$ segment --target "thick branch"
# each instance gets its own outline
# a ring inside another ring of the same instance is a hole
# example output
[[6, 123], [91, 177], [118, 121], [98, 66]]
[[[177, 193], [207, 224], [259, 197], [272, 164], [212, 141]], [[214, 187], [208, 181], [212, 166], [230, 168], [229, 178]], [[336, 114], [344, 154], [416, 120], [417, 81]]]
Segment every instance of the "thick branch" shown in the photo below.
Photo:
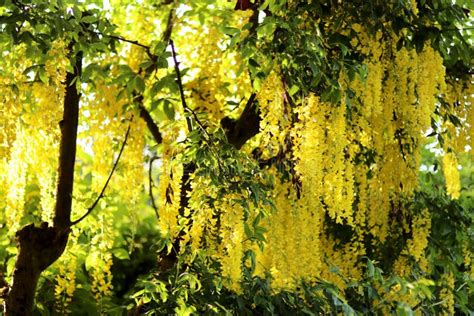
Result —
[[245, 143], [248, 140], [254, 136], [259, 132], [259, 126], [260, 118], [257, 110], [256, 103], [256, 95], [254, 92], [249, 98], [243, 111], [241, 115], [237, 121], [233, 120], [227, 117], [221, 120], [221, 125], [225, 131], [229, 143], [233, 145], [236, 149], [240, 149]]
[[[65, 97], [63, 119], [60, 123], [61, 133], [61, 138], [59, 162], [58, 174], [57, 193], [54, 220], [54, 226], [61, 229], [69, 227], [70, 221], [74, 175], [74, 169], [76, 153], [77, 130], [78, 126], [79, 106], [80, 95], [77, 89], [76, 83], [73, 83], [75, 78], [80, 77], [82, 72], [82, 52], [75, 58], [74, 73], [68, 73], [66, 77], [66, 83], [67, 87]], [[72, 51], [72, 46], [69, 47]]]
[[143, 97], [141, 94], [137, 99], [137, 100], [139, 104], [140, 116], [146, 123], [148, 129], [152, 135], [158, 145], [161, 143], [163, 139], [158, 127], [151, 116], [147, 109], [144, 107], [143, 102]]
[[[221, 127], [225, 130], [228, 141], [237, 149], [239, 149], [251, 138], [259, 132], [259, 127], [260, 119], [256, 104], [256, 94], [252, 93], [248, 100], [244, 109], [240, 117], [236, 120], [226, 117], [221, 120]], [[258, 25], [258, 18], [259, 12], [258, 8], [260, 4], [260, 1], [255, 1], [252, 3], [249, 1], [238, 0], [236, 3], [235, 10], [252, 10], [252, 14], [249, 20], [251, 26], [249, 31], [251, 35], [247, 38], [256, 38], [255, 35]], [[272, 13], [265, 10], [266, 14], [269, 15]]]

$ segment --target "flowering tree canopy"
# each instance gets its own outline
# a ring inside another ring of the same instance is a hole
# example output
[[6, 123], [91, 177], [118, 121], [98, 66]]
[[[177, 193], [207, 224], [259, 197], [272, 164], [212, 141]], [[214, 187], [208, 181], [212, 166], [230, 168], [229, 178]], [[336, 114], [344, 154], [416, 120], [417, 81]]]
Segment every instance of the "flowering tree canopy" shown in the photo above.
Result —
[[473, 22], [471, 1], [415, 0], [380, 1], [312, 0], [225, 1], [221, 0], [103, 0], [0, 0], [0, 263], [0, 298], [6, 315], [55, 314], [209, 314], [391, 314], [432, 313], [449, 314], [474, 312], [474, 217], [474, 147]]

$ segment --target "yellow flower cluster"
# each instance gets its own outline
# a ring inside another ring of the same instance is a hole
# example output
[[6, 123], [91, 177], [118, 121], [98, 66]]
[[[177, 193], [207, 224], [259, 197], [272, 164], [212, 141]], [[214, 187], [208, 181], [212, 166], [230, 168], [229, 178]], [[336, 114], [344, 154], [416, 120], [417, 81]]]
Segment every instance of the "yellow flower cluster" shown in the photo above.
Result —
[[[321, 242], [324, 250], [325, 257], [324, 264], [321, 270], [321, 276], [322, 278], [331, 282], [338, 286], [341, 290], [345, 289], [345, 278], [351, 280], [359, 280], [362, 276], [362, 268], [359, 262], [360, 256], [363, 255], [362, 245], [359, 242], [355, 241], [343, 244], [329, 234], [325, 234], [322, 238]], [[337, 273], [333, 272], [334, 269]]]
[[[224, 49], [227, 44], [222, 42], [223, 35], [220, 26], [220, 19], [216, 17], [206, 25], [202, 25], [197, 21], [180, 19], [179, 32], [184, 36], [176, 37], [176, 46], [178, 50], [179, 58], [185, 65], [191, 69], [191, 79], [185, 83], [185, 90], [191, 92], [190, 99], [190, 106], [196, 110], [205, 112], [209, 117], [217, 122], [227, 115], [237, 115], [243, 109], [243, 105], [237, 110], [226, 104], [227, 100], [237, 104], [250, 95], [251, 87], [248, 74], [241, 71], [242, 61], [236, 53], [225, 53]], [[239, 28], [248, 20], [249, 14], [245, 12], [236, 14], [235, 19], [225, 21], [226, 25], [233, 26]], [[194, 41], [195, 45], [190, 45], [190, 41]], [[233, 95], [232, 99], [228, 99], [229, 95]]]
[[[421, 53], [403, 48], [397, 52], [395, 45], [396, 41], [389, 43], [378, 40], [381, 34], [371, 37], [360, 27], [360, 51], [367, 56], [368, 75], [365, 81], [357, 79], [348, 84], [358, 97], [353, 106], [352, 132], [348, 134], [352, 141], [361, 145], [359, 150], [355, 150], [355, 154], [373, 153], [373, 161], [364, 172], [358, 164], [356, 177], [358, 196], [358, 212], [365, 213], [367, 226], [373, 236], [384, 242], [389, 230], [389, 214], [391, 201], [396, 202], [400, 194], [410, 196], [418, 185], [417, 177], [421, 158], [420, 150], [424, 140], [423, 134], [428, 130], [435, 107], [437, 95], [445, 90], [445, 74], [441, 57], [427, 43]], [[358, 223], [364, 222], [362, 215], [358, 214]], [[364, 232], [356, 228], [362, 234]], [[405, 209], [400, 211], [406, 213]], [[387, 54], [382, 52], [392, 52]]]
[[273, 195], [275, 202], [276, 210], [263, 220], [262, 225], [268, 230], [265, 236], [266, 242], [263, 251], [256, 246], [254, 250], [257, 258], [256, 274], [264, 277], [266, 272], [270, 272], [272, 279], [272, 288], [277, 289], [294, 289], [300, 279], [312, 280], [319, 275], [321, 265], [320, 240], [319, 236], [323, 213], [321, 207], [317, 210], [313, 210], [314, 200], [309, 197], [304, 200], [298, 201], [294, 189], [290, 183], [280, 181], [276, 179]]
[[460, 195], [460, 191], [461, 187], [460, 182], [460, 177], [458, 169], [458, 162], [455, 153], [451, 152], [447, 152], [443, 157], [443, 170], [445, 178], [446, 184], [447, 193], [454, 199], [458, 199]]
[[[124, 152], [120, 161], [120, 169], [124, 171], [115, 175], [116, 177], [114, 181], [115, 189], [119, 192], [121, 196], [129, 205], [129, 207], [134, 208], [140, 197], [140, 193], [143, 191], [145, 172], [143, 165], [145, 142], [145, 135], [147, 134], [147, 130], [145, 122], [137, 117], [138, 113], [134, 113], [136, 118], [131, 122], [128, 122], [131, 126], [130, 132]], [[124, 141], [124, 132], [127, 127], [122, 124], [122, 136], [120, 134], [119, 143]], [[111, 164], [109, 166], [109, 171], [110, 173]], [[126, 186], [128, 190], [123, 190]]]
[[245, 237], [244, 230], [244, 222], [243, 207], [232, 200], [233, 196], [228, 196], [221, 199], [216, 208], [216, 212], [221, 213], [221, 226], [219, 232], [219, 236], [221, 241], [218, 247], [219, 259], [221, 265], [222, 275], [228, 280], [227, 285], [230, 289], [240, 294], [241, 290], [240, 282], [242, 275], [243, 253]]
[[447, 117], [451, 115], [458, 117], [461, 122], [463, 122], [462, 126], [456, 126], [448, 119], [442, 120], [442, 126], [446, 132], [445, 144], [444, 149], [446, 150], [449, 148], [453, 150], [457, 153], [465, 152], [467, 144], [470, 147], [471, 155], [474, 156], [474, 85], [472, 78], [454, 80], [450, 79], [447, 83], [446, 93], [442, 96], [445, 102], [445, 106], [440, 109], [442, 116]]
[[472, 279], [474, 279], [474, 259], [473, 261], [474, 254], [470, 251], [469, 246], [467, 243], [464, 245], [463, 245], [464, 265], [468, 268], [467, 275]]
[[27, 162], [27, 154], [24, 149], [27, 148], [27, 138], [24, 132], [16, 134], [16, 139], [13, 144], [14, 146], [5, 169], [9, 171], [2, 177], [4, 181], [6, 192], [5, 198], [6, 202], [5, 215], [6, 213], [6, 223], [11, 233], [16, 232], [20, 225], [20, 222], [23, 217], [25, 198], [25, 189], [27, 182], [26, 176], [28, 167]]
[[189, 196], [189, 204], [184, 215], [187, 222], [183, 229], [183, 236], [181, 242], [181, 249], [189, 245], [191, 251], [190, 261], [199, 249], [205, 249], [208, 256], [216, 260], [220, 263], [222, 276], [223, 276], [227, 287], [237, 293], [241, 293], [241, 287], [240, 282], [242, 277], [243, 259], [244, 252], [249, 244], [244, 229], [244, 208], [239, 202], [246, 198], [239, 193], [228, 193], [222, 196], [218, 193], [218, 189], [211, 185], [211, 178], [201, 176], [191, 175], [192, 183], [192, 189]]
[[94, 156], [100, 155], [101, 159], [93, 159], [92, 173], [93, 177], [92, 182], [92, 192], [100, 192], [109, 174], [117, 148], [114, 148], [113, 144], [120, 144], [124, 136], [127, 126], [120, 121], [124, 116], [123, 110], [126, 100], [116, 100], [119, 92], [119, 87], [108, 85], [104, 82], [97, 82], [94, 91], [87, 91], [84, 96], [82, 105], [80, 111], [81, 116], [88, 118], [88, 122], [86, 126], [81, 126], [78, 137], [78, 143], [82, 145], [87, 152], [91, 149]]
[[[6, 68], [1, 71], [6, 74], [0, 80], [0, 87], [2, 107], [0, 121], [0, 169], [5, 170], [0, 177], [0, 182], [3, 193], [6, 197], [5, 206], [7, 224], [12, 234], [16, 231], [24, 214], [24, 204], [34, 196], [25, 197], [25, 186], [34, 184], [39, 187], [39, 193], [42, 219], [50, 222], [52, 218], [56, 180], [55, 176], [59, 138], [59, 123], [62, 113], [62, 105], [65, 89], [63, 82], [65, 77], [67, 61], [66, 55], [67, 51], [63, 41], [55, 41], [46, 56], [44, 70], [48, 84], [38, 83], [29, 83], [22, 73], [25, 68], [30, 67], [32, 62], [21, 58], [24, 53], [25, 47], [21, 45], [13, 49], [4, 59]], [[14, 85], [19, 91], [13, 90]]]
[[[121, 34], [126, 38], [133, 38], [142, 44], [149, 45], [156, 35], [159, 27], [156, 24], [155, 18], [156, 14], [152, 11], [154, 7], [146, 5], [125, 5], [119, 0], [111, 0], [111, 7], [114, 12], [112, 16], [112, 22], [118, 27], [117, 32]], [[124, 52], [123, 50], [122, 53], [131, 69], [137, 73], [139, 70], [139, 65], [145, 60], [146, 52], [143, 48], [130, 44], [125, 44]], [[120, 16], [120, 20], [116, 19]]]
[[417, 5], [417, 0], [410, 0], [411, 6], [411, 7], [413, 14], [417, 16], [419, 12]]
[[[15, 78], [11, 79], [4, 75], [0, 76], [0, 101], [3, 105], [0, 109], [0, 159], [5, 160], [8, 158], [12, 145], [15, 140], [18, 129], [18, 126], [20, 122], [21, 106], [22, 102], [25, 102], [25, 95], [16, 95], [11, 86], [15, 82]], [[7, 63], [8, 59], [5, 58], [4, 62]]]
[[440, 314], [445, 315], [454, 315], [454, 296], [455, 278], [453, 272], [448, 272], [443, 275], [440, 281], [443, 287], [440, 292], [439, 297], [442, 302], [443, 312]]
[[89, 274], [92, 279], [91, 287], [96, 301], [100, 303], [104, 297], [111, 295], [113, 287], [112, 284], [112, 275], [111, 271], [112, 263], [112, 254], [108, 252], [100, 254], [100, 267], [94, 266]]
[[181, 229], [179, 223], [179, 213], [181, 205], [181, 181], [183, 173], [183, 166], [164, 159], [162, 165], [158, 191], [159, 197], [158, 201], [159, 225], [161, 235], [173, 239], [176, 237]]
[[110, 212], [100, 214], [98, 220], [90, 224], [91, 230], [96, 232], [91, 242], [92, 246], [91, 247], [90, 258], [85, 260], [90, 262], [91, 269], [89, 271], [89, 275], [92, 281], [91, 288], [95, 298], [100, 305], [103, 297], [112, 295], [112, 288], [113, 290], [111, 268], [113, 263], [110, 251], [113, 247], [115, 235], [114, 234], [114, 229], [113, 214]]
[[56, 283], [54, 288], [55, 300], [55, 311], [60, 314], [70, 314], [71, 312], [68, 308], [72, 302], [76, 289], [81, 286], [76, 284], [77, 258], [77, 252], [79, 251], [80, 247], [77, 242], [79, 237], [83, 232], [79, 227], [73, 227], [72, 228], [67, 247], [65, 252], [54, 265], [58, 267], [58, 274], [56, 274], [55, 279]]
[[192, 189], [189, 195], [189, 206], [186, 210], [184, 215], [188, 218], [192, 225], [186, 225], [184, 229], [183, 245], [189, 243], [193, 254], [197, 252], [202, 247], [207, 249], [210, 245], [205, 241], [209, 241], [209, 235], [214, 236], [217, 232], [217, 219], [216, 212], [209, 204], [202, 200], [202, 196], [205, 195], [216, 200], [217, 196], [216, 188], [211, 185], [210, 179], [192, 174], [190, 177]]
[[262, 158], [267, 159], [276, 156], [281, 149], [285, 147], [285, 140], [288, 135], [288, 129], [290, 125], [290, 117], [291, 110], [285, 99], [283, 83], [278, 73], [274, 71], [267, 78], [257, 96], [260, 112], [261, 121], [260, 122], [260, 133], [259, 135], [260, 147], [262, 151]]
[[345, 109], [341, 107], [336, 107], [329, 104], [320, 102], [318, 98], [311, 95], [298, 112], [299, 121], [294, 128], [295, 134], [293, 138], [296, 143], [294, 157], [297, 161], [295, 169], [302, 183], [303, 189], [303, 194], [313, 201], [311, 209], [321, 209], [321, 200], [324, 204], [324, 208], [335, 222], [353, 225], [352, 210], [352, 205], [354, 197], [353, 186], [353, 173], [352, 164], [345, 158], [348, 148], [348, 139], [346, 135], [346, 126]]
[[58, 262], [59, 266], [59, 273], [55, 276], [56, 283], [54, 293], [55, 291], [55, 309], [57, 313], [62, 314], [71, 314], [67, 307], [71, 304], [76, 288], [76, 280], [77, 258], [73, 254], [69, 254], [66, 256], [62, 256], [65, 258]]
[[[296, 280], [304, 279], [309, 281], [323, 277], [343, 286], [343, 280], [329, 270], [335, 265], [343, 275], [359, 278], [362, 270], [360, 257], [366, 254], [365, 243], [369, 234], [374, 246], [385, 242], [388, 234], [402, 234], [393, 230], [402, 229], [413, 236], [394, 265], [394, 270], [404, 276], [411, 270], [407, 255], [412, 256], [424, 270], [428, 268], [423, 253], [427, 245], [430, 232], [430, 215], [427, 209], [412, 218], [401, 202], [401, 196], [411, 196], [418, 185], [417, 177], [421, 158], [420, 153], [424, 134], [430, 126], [438, 95], [445, 90], [445, 75], [441, 57], [427, 44], [420, 53], [403, 48], [397, 51], [394, 45], [397, 41], [383, 42], [381, 32], [372, 37], [360, 28], [359, 46], [362, 53], [367, 57], [368, 75], [365, 80], [356, 79], [351, 81], [341, 75], [341, 84], [353, 90], [358, 97], [351, 99], [351, 120], [347, 119], [345, 105], [335, 106], [322, 102], [315, 96], [308, 97], [295, 109], [298, 119], [292, 127], [288, 122], [291, 111], [285, 108], [283, 87], [276, 73], [271, 74], [258, 96], [262, 119], [260, 138], [268, 137], [260, 149], [272, 158], [278, 152], [276, 148], [283, 148], [286, 135], [290, 132], [293, 151], [295, 178], [291, 182], [276, 182], [275, 189], [276, 210], [264, 220], [267, 242], [263, 251], [256, 251], [258, 261], [257, 274], [261, 275], [266, 271], [272, 274], [272, 284], [275, 289], [292, 287]], [[328, 230], [327, 217], [334, 223], [350, 226], [355, 233], [349, 241], [342, 242], [334, 238]], [[398, 212], [397, 217], [400, 222], [394, 223], [390, 219], [391, 212]], [[272, 143], [275, 149], [269, 150]], [[393, 210], [394, 205], [400, 209]]]
[[422, 269], [426, 271], [427, 265], [426, 258], [424, 254], [425, 249], [428, 245], [428, 238], [430, 234], [431, 230], [431, 217], [428, 209], [424, 209], [420, 214], [414, 216], [412, 223], [412, 238], [408, 241], [407, 248], [407, 252], [417, 261], [419, 261], [422, 266]]
[[416, 78], [416, 86], [419, 106], [419, 113], [415, 114], [418, 119], [418, 124], [422, 130], [426, 130], [430, 127], [431, 121], [431, 116], [434, 111], [437, 100], [437, 95], [446, 91], [447, 87], [445, 81], [445, 71], [443, 65], [442, 57], [427, 43], [424, 49], [418, 56], [418, 66], [417, 68], [418, 78]]

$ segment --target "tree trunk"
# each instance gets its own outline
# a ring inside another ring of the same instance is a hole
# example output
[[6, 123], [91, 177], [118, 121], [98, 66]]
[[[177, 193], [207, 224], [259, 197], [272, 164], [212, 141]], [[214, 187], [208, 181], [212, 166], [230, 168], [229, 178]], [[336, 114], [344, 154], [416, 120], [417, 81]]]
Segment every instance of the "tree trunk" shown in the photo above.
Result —
[[37, 283], [41, 272], [58, 259], [63, 252], [67, 243], [69, 229], [60, 231], [53, 227], [48, 227], [47, 223], [43, 223], [41, 227], [36, 227], [32, 224], [24, 227], [17, 233], [17, 238], [19, 245], [19, 254], [15, 266], [12, 286], [6, 300], [6, 315], [31, 315]]

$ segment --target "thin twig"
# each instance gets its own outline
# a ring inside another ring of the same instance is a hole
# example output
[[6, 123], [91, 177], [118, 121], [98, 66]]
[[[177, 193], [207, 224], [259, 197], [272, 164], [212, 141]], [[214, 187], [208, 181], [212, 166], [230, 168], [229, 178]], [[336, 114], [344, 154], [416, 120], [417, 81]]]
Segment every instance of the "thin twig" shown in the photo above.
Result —
[[[176, 57], [176, 53], [173, 41], [171, 40], [170, 39], [170, 43], [172, 50], [172, 54], [175, 66], [175, 70], [177, 75], [177, 83], [179, 88], [182, 105], [185, 112], [191, 113], [195, 121], [199, 126], [207, 137], [210, 139], [210, 136], [206, 129], [202, 123], [199, 119], [195, 111], [188, 107], [186, 103], [184, 95], [184, 91], [182, 83], [180, 70], [179, 68], [179, 64]], [[188, 130], [192, 132], [192, 125], [189, 116], [186, 116], [186, 120], [188, 125]]]
[[[178, 85], [182, 105], [185, 112], [189, 112], [194, 113], [195, 118], [197, 118], [196, 114], [187, 106], [184, 94], [184, 91], [182, 83], [180, 70], [179, 68], [179, 64], [177, 60], [175, 48], [173, 41], [173, 40], [170, 39], [169, 43], [170, 43], [172, 51], [172, 55], [174, 62], [175, 71], [177, 76], [176, 80]], [[186, 115], [186, 119], [188, 130], [188, 131], [192, 131], [192, 127], [191, 120], [188, 115], [187, 117]]]
[[[90, 214], [104, 195], [106, 189], [116, 169], [121, 157], [128, 139], [131, 127], [131, 124], [129, 124], [120, 150], [118, 156], [108, 177], [103, 188], [102, 189], [99, 195], [92, 205], [88, 208], [87, 212], [81, 217], [78, 220], [71, 222], [70, 227], [79, 223]], [[133, 115], [130, 120], [131, 122], [133, 119]]]
[[141, 43], [135, 40], [132, 40], [122, 37], [123, 36], [113, 35], [106, 34], [105, 36], [121, 41], [129, 43], [143, 48], [149, 51], [150, 49], [151, 51], [151, 47], [147, 45]]
[[176, 6], [175, 3], [172, 8], [170, 10], [167, 21], [165, 30], [163, 34], [162, 41], [168, 44], [171, 38], [173, 27], [173, 23]]
[[149, 193], [153, 208], [156, 216], [159, 221], [159, 215], [157, 207], [155, 201], [153, 193], [153, 190], [154, 184], [152, 176], [153, 162], [159, 158], [158, 156], [154, 156], [150, 159], [149, 166], [148, 174], [149, 178]]

